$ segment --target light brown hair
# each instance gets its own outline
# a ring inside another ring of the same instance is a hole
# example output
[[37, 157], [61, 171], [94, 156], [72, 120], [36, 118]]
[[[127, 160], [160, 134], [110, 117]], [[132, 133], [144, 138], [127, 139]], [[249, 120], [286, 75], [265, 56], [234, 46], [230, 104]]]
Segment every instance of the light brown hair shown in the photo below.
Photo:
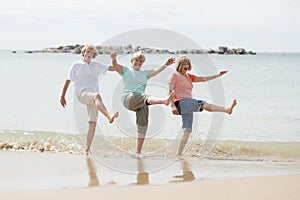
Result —
[[184, 64], [188, 64], [189, 65], [188, 70], [189, 71], [192, 69], [191, 62], [189, 58], [185, 56], [180, 56], [177, 60], [175, 67], [176, 65], [176, 71], [181, 72], [181, 69]]

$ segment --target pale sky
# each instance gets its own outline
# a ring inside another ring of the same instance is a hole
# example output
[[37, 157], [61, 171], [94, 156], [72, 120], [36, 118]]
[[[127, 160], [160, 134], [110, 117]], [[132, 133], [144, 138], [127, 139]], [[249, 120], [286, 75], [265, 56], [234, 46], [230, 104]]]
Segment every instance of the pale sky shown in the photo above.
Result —
[[0, 0], [0, 49], [18, 49], [33, 50], [63, 45], [92, 43], [98, 45], [116, 35], [129, 31], [145, 28], [156, 28], [165, 29], [177, 32], [186, 36], [198, 43], [203, 48], [216, 48], [220, 46], [227, 46], [231, 48], [239, 47], [258, 52], [300, 52], [300, 0], [175, 0], [171, 1], [161, 0], [43, 0]]

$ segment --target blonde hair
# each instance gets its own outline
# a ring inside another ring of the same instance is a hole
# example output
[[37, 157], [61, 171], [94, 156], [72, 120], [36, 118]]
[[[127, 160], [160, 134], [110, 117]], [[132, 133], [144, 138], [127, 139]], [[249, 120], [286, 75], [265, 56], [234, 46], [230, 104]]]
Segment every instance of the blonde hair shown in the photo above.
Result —
[[188, 64], [189, 65], [188, 70], [190, 71], [192, 69], [191, 62], [189, 58], [185, 56], [180, 56], [177, 60], [175, 67], [176, 65], [176, 71], [180, 72], [182, 67], [184, 64]]
[[146, 59], [146, 58], [142, 52], [143, 51], [139, 51], [135, 53], [132, 55], [130, 62], [131, 61], [132, 64], [132, 61], [136, 59], [141, 59], [144, 63]]
[[88, 50], [90, 50], [94, 53], [93, 58], [95, 58], [98, 54], [98, 52], [96, 48], [91, 44], [86, 44], [81, 50], [81, 55], [84, 56], [84, 53]]

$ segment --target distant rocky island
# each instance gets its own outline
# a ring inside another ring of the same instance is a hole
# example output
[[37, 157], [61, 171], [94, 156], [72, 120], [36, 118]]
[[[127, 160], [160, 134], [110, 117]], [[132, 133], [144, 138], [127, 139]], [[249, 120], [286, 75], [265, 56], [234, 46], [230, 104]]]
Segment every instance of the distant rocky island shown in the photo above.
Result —
[[[143, 47], [139, 46], [133, 47], [133, 46], [129, 44], [130, 45], [120, 46], [103, 46], [99, 45], [95, 46], [98, 51], [99, 54], [110, 54], [111, 52], [115, 52], [118, 54], [132, 54], [133, 52], [142, 51], [143, 53], [150, 54], [223, 54], [248, 55], [246, 54], [255, 55], [256, 53], [257, 52], [249, 51], [248, 51], [243, 48], [229, 48], [225, 46], [221, 46], [216, 49], [185, 49], [173, 51], [170, 51], [166, 49], [159, 49]], [[24, 51], [27, 53], [67, 53], [80, 54], [81, 50], [82, 49], [84, 45], [81, 45], [77, 44], [75, 45], [71, 45], [55, 47], [47, 48], [41, 50], [29, 51]]]

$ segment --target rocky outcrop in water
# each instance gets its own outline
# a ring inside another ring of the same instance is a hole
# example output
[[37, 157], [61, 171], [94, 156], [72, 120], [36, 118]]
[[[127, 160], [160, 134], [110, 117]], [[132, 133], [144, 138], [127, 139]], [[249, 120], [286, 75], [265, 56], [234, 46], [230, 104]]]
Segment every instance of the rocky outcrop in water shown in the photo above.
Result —
[[[227, 47], [222, 46], [217, 49], [186, 49], [174, 51], [170, 51], [166, 49], [159, 49], [143, 47], [138, 46], [134, 47], [130, 44], [125, 46], [103, 46], [99, 45], [95, 46], [98, 51], [99, 54], [110, 54], [111, 52], [115, 52], [118, 54], [131, 54], [137, 51], [142, 51], [147, 54], [222, 54], [226, 55], [230, 54], [241, 55], [246, 55], [248, 54], [255, 55], [256, 53], [252, 51], [247, 51], [243, 48], [233, 48], [231, 49]], [[71, 45], [55, 47], [47, 48], [41, 50], [31, 51], [24, 51], [27, 53], [69, 53], [80, 54], [81, 50], [82, 49], [84, 45], [81, 45], [77, 44], [75, 45]]]

